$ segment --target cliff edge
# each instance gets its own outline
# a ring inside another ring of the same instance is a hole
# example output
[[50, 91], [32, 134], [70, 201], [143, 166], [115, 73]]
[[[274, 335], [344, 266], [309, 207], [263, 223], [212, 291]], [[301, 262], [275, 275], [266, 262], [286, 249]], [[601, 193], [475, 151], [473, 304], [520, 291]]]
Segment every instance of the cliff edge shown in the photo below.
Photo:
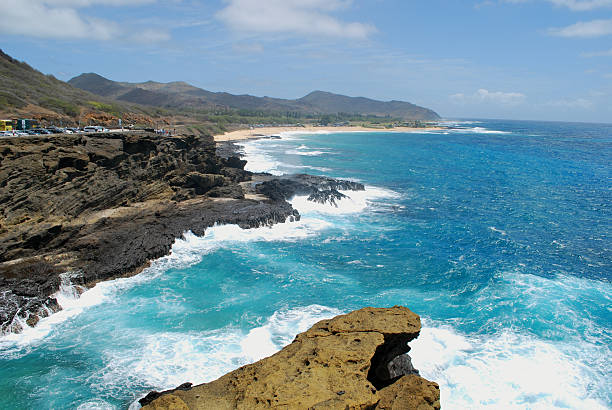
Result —
[[407, 343], [418, 337], [421, 328], [420, 317], [405, 307], [397, 306], [390, 308], [365, 308], [327, 320], [320, 321], [307, 331], [298, 335], [293, 342], [274, 355], [233, 371], [212, 382], [192, 387], [188, 382], [176, 389], [160, 393], [152, 392], [140, 401], [146, 410], [179, 409], [266, 409], [271, 407], [286, 409], [440, 409], [440, 397], [438, 385], [419, 376], [407, 353], [410, 349]]

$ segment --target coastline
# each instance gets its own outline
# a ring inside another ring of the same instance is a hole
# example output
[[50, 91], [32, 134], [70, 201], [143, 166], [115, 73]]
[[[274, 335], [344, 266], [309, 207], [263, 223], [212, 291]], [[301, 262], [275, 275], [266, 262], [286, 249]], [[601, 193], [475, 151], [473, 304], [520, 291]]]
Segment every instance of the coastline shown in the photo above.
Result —
[[[0, 296], [0, 336], [20, 332], [37, 324], [39, 320], [63, 309], [55, 296], [62, 286], [62, 274], [69, 272], [71, 285], [89, 288], [100, 282], [136, 275], [152, 261], [168, 254], [175, 240], [188, 231], [202, 236], [206, 229], [217, 224], [236, 224], [244, 229], [275, 224], [297, 216], [289, 203], [265, 198], [255, 201], [245, 196], [240, 183], [251, 178], [251, 174], [243, 169], [245, 162], [235, 157], [221, 158], [216, 155], [213, 137], [159, 137], [153, 134], [97, 134], [3, 140], [4, 157], [0, 173], [10, 182], [0, 193], [5, 205], [0, 211]], [[179, 160], [171, 159], [169, 152], [182, 154]], [[141, 173], [141, 165], [149, 169], [144, 178]], [[11, 172], [18, 167], [24, 169], [22, 173]], [[10, 198], [20, 198], [17, 203]]]
[[339, 127], [327, 126], [318, 127], [312, 126], [306, 126], [302, 127], [266, 127], [247, 129], [242, 129], [225, 133], [221, 135], [214, 135], [215, 142], [237, 141], [251, 139], [255, 139], [272, 135], [276, 135], [287, 132], [312, 133], [324, 132], [328, 133], [347, 132], [381, 132], [386, 133], [390, 132], [397, 133], [413, 133], [444, 130], [444, 127], [435, 127], [415, 128], [411, 127], [379, 128], [371, 128], [359, 126], [343, 126]]
[[[303, 175], [278, 182], [276, 176], [262, 175], [243, 170], [246, 162], [234, 156], [231, 150], [219, 157], [212, 137], [199, 138], [192, 136], [158, 138], [154, 135], [107, 134], [82, 136], [78, 135], [58, 137], [53, 143], [62, 149], [48, 150], [52, 140], [46, 138], [13, 139], [4, 141], [7, 154], [0, 175], [11, 175], [12, 188], [2, 191], [2, 195], [29, 198], [28, 206], [3, 211], [12, 218], [0, 219], [3, 240], [0, 251], [0, 337], [35, 327], [40, 320], [64, 309], [56, 297], [64, 286], [75, 287], [79, 294], [101, 282], [137, 275], [155, 260], [169, 254], [176, 239], [189, 232], [202, 237], [206, 230], [216, 225], [236, 225], [244, 229], [261, 227], [299, 219], [300, 215], [287, 200], [294, 195], [315, 195], [319, 201], [329, 201], [335, 193], [328, 188], [363, 190], [362, 185], [329, 178]], [[146, 178], [135, 181], [140, 169], [133, 163], [152, 164]], [[16, 175], [7, 173], [16, 165], [31, 171]], [[169, 152], [184, 154], [174, 164], [168, 159]], [[88, 190], [95, 182], [98, 191], [94, 197]], [[31, 196], [33, 191], [46, 191], [48, 196]], [[26, 158], [12, 153], [28, 151]], [[46, 176], [33, 180], [30, 175], [35, 174]], [[49, 166], [40, 166], [42, 156]], [[66, 208], [48, 208], [59, 203]], [[257, 190], [251, 183], [256, 179], [259, 183]], [[69, 273], [69, 284], [62, 280]], [[111, 201], [103, 195], [112, 193]], [[68, 195], [71, 201], [60, 201]]]

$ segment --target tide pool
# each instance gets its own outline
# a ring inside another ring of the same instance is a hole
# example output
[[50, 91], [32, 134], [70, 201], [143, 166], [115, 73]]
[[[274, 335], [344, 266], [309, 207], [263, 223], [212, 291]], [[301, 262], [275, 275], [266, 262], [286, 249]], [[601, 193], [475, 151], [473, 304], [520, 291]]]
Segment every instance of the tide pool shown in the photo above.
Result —
[[158, 260], [138, 276], [98, 284], [75, 301], [67, 284], [61, 304], [67, 309], [45, 320], [36, 328], [0, 339], [0, 409], [101, 409], [138, 408], [134, 402], [150, 390], [172, 388], [185, 382], [200, 383], [213, 380], [233, 369], [274, 353], [318, 320], [366, 306], [405, 305], [422, 316], [424, 328], [418, 340], [411, 342], [413, 362], [423, 376], [440, 384], [443, 408], [608, 408], [612, 406], [611, 364], [612, 294], [610, 283], [612, 269], [612, 125], [503, 121], [461, 121], [450, 131], [418, 133], [353, 133], [285, 134], [281, 140], [255, 140], [242, 143], [249, 170], [275, 173], [307, 173], [358, 180], [366, 185], [366, 192], [348, 192], [338, 206], [314, 204], [299, 196], [291, 201], [302, 215], [302, 221], [249, 230], [231, 226], [214, 226], [201, 239], [189, 233], [175, 243], [171, 255]]

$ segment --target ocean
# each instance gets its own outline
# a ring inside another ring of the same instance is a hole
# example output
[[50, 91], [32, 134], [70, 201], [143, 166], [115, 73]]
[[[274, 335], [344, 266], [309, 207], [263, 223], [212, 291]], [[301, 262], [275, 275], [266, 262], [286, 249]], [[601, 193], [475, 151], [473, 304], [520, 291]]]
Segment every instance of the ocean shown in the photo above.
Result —
[[137, 409], [136, 400], [151, 390], [173, 388], [185, 382], [208, 382], [238, 367], [274, 353], [319, 320], [362, 307], [404, 305], [421, 315], [424, 327], [419, 338], [410, 343], [413, 362], [424, 377], [440, 383], [442, 408], [449, 409], [568, 409], [612, 409], [612, 284], [612, 125], [544, 122], [476, 120], [446, 122], [450, 130], [408, 133], [284, 133], [281, 139], [252, 140], [241, 143], [250, 170], [276, 174], [307, 173], [361, 181], [368, 188], [363, 192], [348, 192], [338, 206], [314, 204], [299, 196], [291, 201], [302, 215], [302, 221], [249, 230], [217, 225], [200, 238], [188, 232], [174, 244], [171, 254], [156, 261], [138, 276], [101, 283], [77, 299], [68, 274], [58, 298], [64, 309], [21, 334], [0, 337], [0, 409]]

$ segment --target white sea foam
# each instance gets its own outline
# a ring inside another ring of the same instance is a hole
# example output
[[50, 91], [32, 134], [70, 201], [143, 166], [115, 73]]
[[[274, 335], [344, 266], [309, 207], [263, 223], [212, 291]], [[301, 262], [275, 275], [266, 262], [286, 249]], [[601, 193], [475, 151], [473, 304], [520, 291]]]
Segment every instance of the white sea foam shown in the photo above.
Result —
[[282, 166], [286, 168], [297, 169], [305, 169], [314, 170], [322, 172], [329, 172], [333, 170], [330, 168], [322, 167], [318, 167], [306, 165], [282, 164], [284, 165]]
[[275, 175], [281, 175], [285, 174], [280, 169], [283, 163], [274, 159], [268, 152], [269, 148], [269, 140], [253, 140], [251, 141], [246, 141], [236, 142], [236, 145], [241, 147], [247, 161], [245, 168], [247, 171], [256, 172], [266, 172]]
[[442, 120], [444, 121], [440, 121], [436, 124], [443, 126], [454, 126], [470, 124], [478, 124], [482, 123], [481, 121], [469, 120]]
[[[420, 337], [411, 343], [413, 361], [424, 377], [437, 381], [441, 386], [442, 406], [453, 408], [523, 408], [540, 409], [563, 408], [606, 408], [606, 395], [612, 387], [610, 379], [606, 377], [611, 365], [610, 336], [607, 330], [597, 323], [597, 317], [585, 317], [582, 304], [601, 303], [603, 316], [612, 302], [611, 284], [565, 275], [549, 278], [512, 271], [503, 273], [498, 280], [477, 292], [471, 302], [478, 310], [472, 313], [477, 316], [482, 312], [493, 319], [482, 326], [488, 334], [462, 335], [447, 325], [425, 320]], [[529, 321], [529, 327], [547, 335], [546, 339], [526, 332], [520, 321]], [[442, 294], [436, 300], [449, 297]]]
[[481, 134], [510, 134], [510, 132], [497, 130], [492, 130], [482, 127], [473, 127], [471, 128], [464, 128], [456, 130], [452, 130], [454, 131], [463, 132], [469, 132]]
[[330, 154], [330, 151], [315, 150], [309, 151], [305, 151], [298, 149], [290, 149], [285, 151], [285, 154], [293, 155], [306, 156], [319, 156], [325, 154]]
[[116, 407], [105, 401], [100, 399], [93, 399], [81, 404], [77, 407], [77, 410], [114, 410], [117, 408]]
[[541, 409], [565, 408], [606, 409], [605, 403], [593, 396], [596, 383], [606, 383], [577, 357], [579, 347], [558, 345], [507, 330], [502, 331], [492, 336], [465, 336], [446, 326], [434, 326], [433, 322], [426, 321], [418, 339], [410, 343], [413, 362], [423, 376], [440, 384], [442, 408]]
[[332, 226], [332, 223], [316, 218], [303, 218], [299, 221], [276, 224], [270, 227], [243, 229], [236, 225], [217, 225], [207, 229], [204, 236], [199, 237], [187, 231], [182, 238], [176, 239], [169, 255], [159, 258], [141, 273], [132, 277], [102, 282], [85, 291], [71, 284], [68, 275], [64, 275], [60, 289], [54, 296], [63, 309], [60, 311], [40, 320], [35, 327], [30, 327], [22, 320], [23, 332], [13, 333], [0, 337], [0, 350], [3, 355], [23, 354], [22, 348], [47, 336], [61, 323], [80, 314], [86, 309], [103, 303], [118, 292], [155, 279], [171, 268], [183, 268], [200, 262], [203, 256], [217, 249], [251, 241], [295, 241], [315, 235], [320, 231]]
[[312, 214], [329, 214], [333, 215], [350, 214], [361, 212], [375, 201], [387, 198], [398, 198], [399, 194], [390, 190], [382, 188], [370, 186], [366, 186], [365, 191], [359, 191], [341, 190], [340, 192], [348, 197], [336, 201], [336, 205], [329, 203], [323, 204], [307, 200], [307, 196], [296, 196], [290, 202], [294, 208], [298, 210], [301, 214], [307, 215]]
[[69, 282], [70, 274], [62, 274], [62, 282], [59, 291], [53, 295], [57, 300], [62, 309], [58, 312], [54, 313], [47, 317], [40, 319], [36, 326], [30, 327], [24, 321], [21, 333], [11, 333], [0, 337], [0, 350], [3, 355], [19, 354], [20, 349], [25, 346], [42, 339], [46, 336], [59, 324], [79, 314], [88, 307], [94, 306], [100, 303], [105, 299], [109, 292], [113, 292], [116, 285], [110, 283], [115, 281], [101, 283], [90, 289], [84, 292], [78, 287]]
[[117, 384], [129, 383], [138, 385], [153, 386], [157, 389], [169, 389], [188, 381], [197, 384], [211, 381], [226, 373], [246, 364], [251, 363], [273, 354], [292, 341], [295, 335], [306, 330], [319, 320], [333, 317], [341, 313], [336, 309], [318, 305], [312, 305], [299, 308], [285, 309], [278, 310], [262, 324], [246, 332], [236, 327], [227, 327], [205, 332], [164, 332], [143, 336], [132, 349], [120, 352], [111, 350], [105, 360], [108, 364], [104, 369], [89, 378], [97, 384], [99, 389], [111, 390], [118, 388]]

